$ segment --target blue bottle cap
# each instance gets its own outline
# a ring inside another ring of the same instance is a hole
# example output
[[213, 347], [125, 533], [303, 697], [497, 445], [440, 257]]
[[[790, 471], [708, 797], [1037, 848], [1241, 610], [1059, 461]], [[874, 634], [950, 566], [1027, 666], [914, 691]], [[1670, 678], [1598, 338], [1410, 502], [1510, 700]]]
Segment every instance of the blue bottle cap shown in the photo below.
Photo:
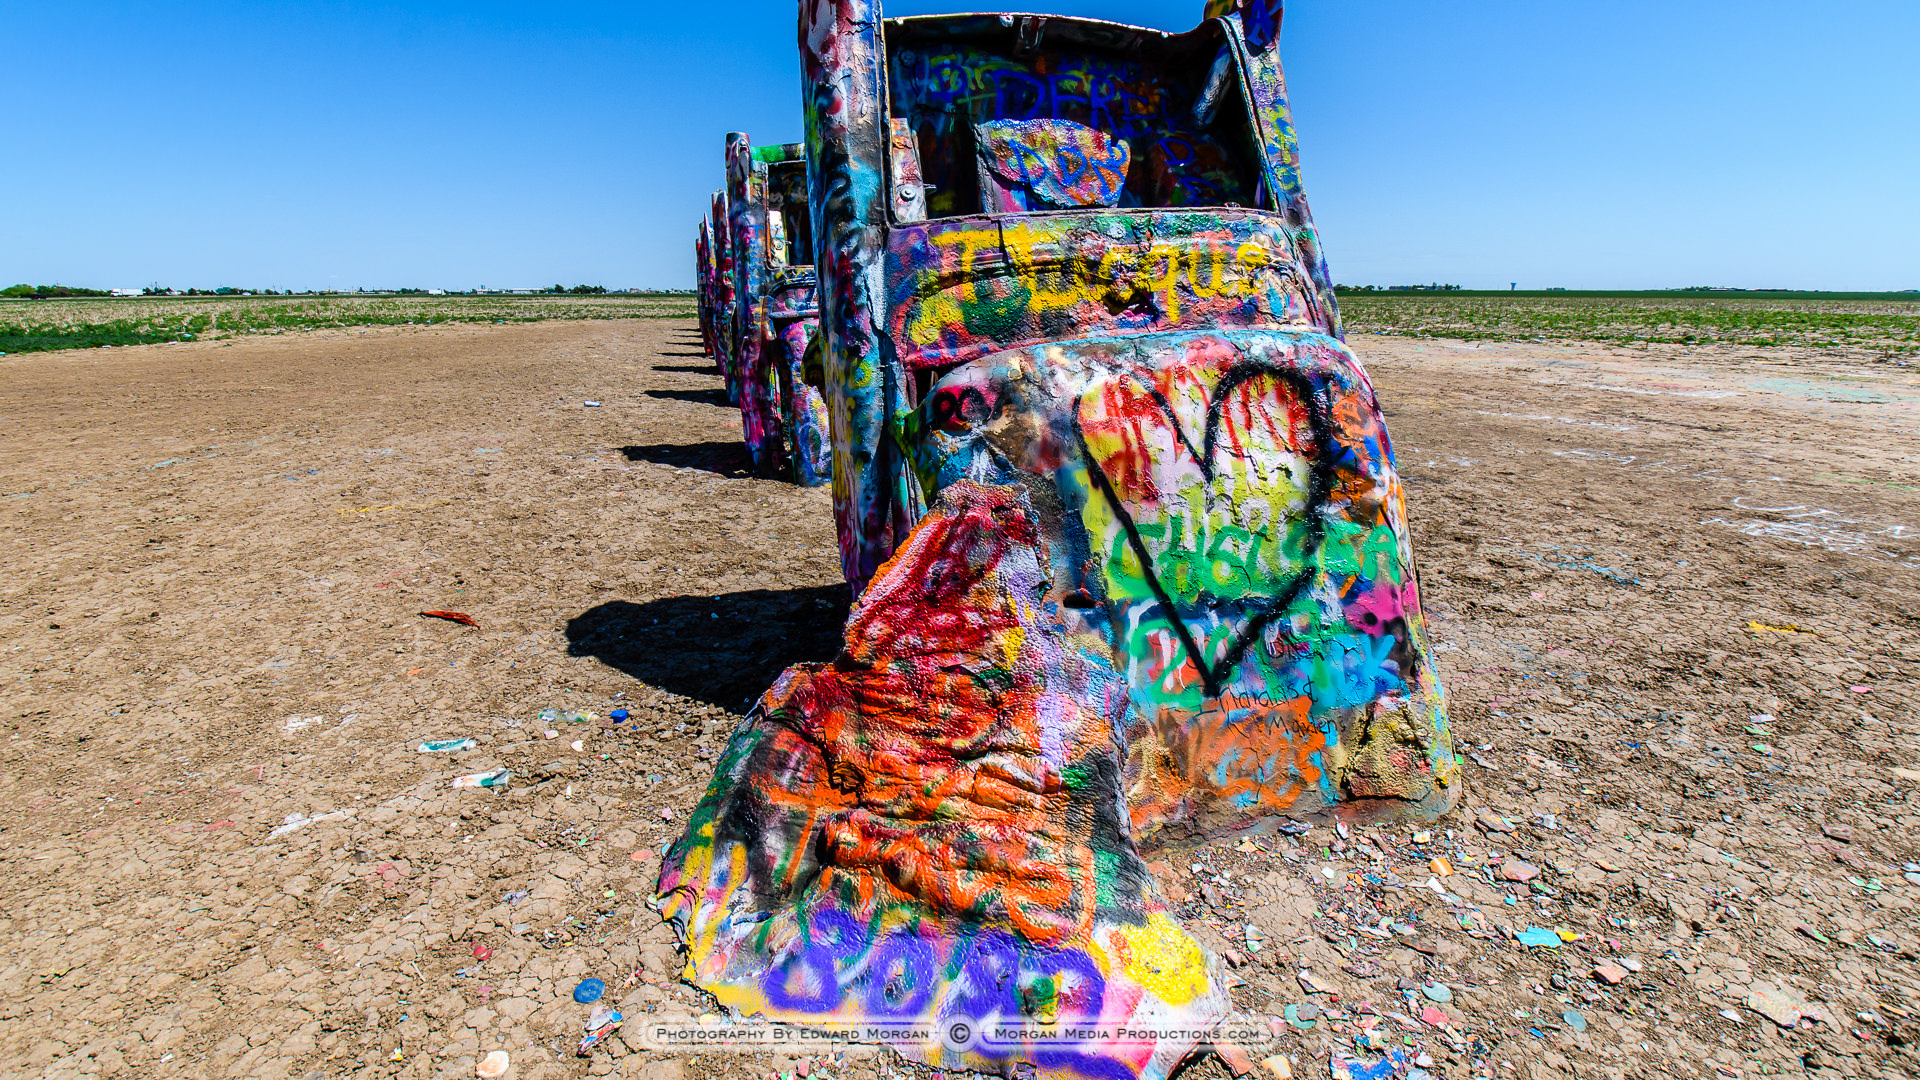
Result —
[[595, 978], [588, 978], [579, 983], [573, 993], [573, 997], [576, 1002], [584, 1004], [593, 1002], [599, 999], [604, 993], [604, 984], [602, 980]]
[[626, 709], [615, 709], [609, 715], [611, 719], [617, 722], [623, 722], [627, 720], [630, 714]]

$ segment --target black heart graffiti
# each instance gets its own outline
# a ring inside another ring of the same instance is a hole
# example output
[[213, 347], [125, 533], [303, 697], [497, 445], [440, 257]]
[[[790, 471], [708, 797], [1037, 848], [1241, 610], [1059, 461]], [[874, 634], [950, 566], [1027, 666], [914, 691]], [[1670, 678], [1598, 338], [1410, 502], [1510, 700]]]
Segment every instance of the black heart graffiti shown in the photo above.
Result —
[[1302, 566], [1263, 604], [1257, 605], [1216, 662], [1209, 664], [1155, 566], [1154, 560], [1131, 513], [1086, 440], [1078, 402], [1073, 418], [1074, 433], [1089, 472], [1124, 528], [1129, 546], [1141, 563], [1145, 580], [1199, 675], [1208, 696], [1219, 697], [1224, 680], [1266, 628], [1290, 606], [1316, 575], [1314, 560], [1325, 534], [1323, 511], [1333, 486], [1331, 402], [1325, 377], [1311, 377], [1300, 369], [1263, 360], [1243, 360], [1227, 370], [1214, 390], [1208, 405], [1201, 446], [1196, 447], [1165, 395], [1135, 372], [1128, 375], [1154, 399], [1178, 445], [1192, 457], [1208, 484], [1214, 480], [1222, 414], [1235, 392], [1252, 380], [1271, 375], [1306, 405], [1313, 444], [1309, 451], [1311, 476], [1305, 513], [1308, 529], [1302, 543]]

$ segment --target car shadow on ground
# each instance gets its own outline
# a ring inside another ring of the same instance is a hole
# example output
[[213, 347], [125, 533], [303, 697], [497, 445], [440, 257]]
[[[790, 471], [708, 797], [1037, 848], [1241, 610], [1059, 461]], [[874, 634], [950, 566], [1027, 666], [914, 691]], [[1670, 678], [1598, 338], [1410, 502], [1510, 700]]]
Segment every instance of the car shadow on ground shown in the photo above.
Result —
[[678, 373], [704, 375], [715, 377], [719, 377], [719, 372], [709, 363], [705, 366], [695, 365], [655, 365], [652, 370], [665, 373]]
[[758, 590], [710, 596], [681, 596], [645, 602], [614, 601], [596, 606], [567, 622], [569, 655], [592, 657], [651, 686], [741, 713], [772, 685], [778, 674], [793, 663], [830, 661], [838, 653], [851, 596], [847, 585], [840, 584], [785, 590]]
[[754, 476], [746, 448], [742, 443], [710, 441], [690, 444], [654, 444], [642, 446], [624, 446], [617, 449], [628, 461], [653, 463], [708, 471], [730, 478], [744, 478]]
[[[707, 354], [701, 351], [664, 351], [654, 354], [661, 357], [680, 358], [707, 358]], [[683, 342], [675, 344], [689, 345], [698, 343], [690, 342]]]
[[714, 405], [725, 408], [732, 408], [724, 388], [713, 388], [694, 390], [665, 390], [651, 389], [644, 391], [648, 396], [661, 399], [669, 399], [701, 404]]

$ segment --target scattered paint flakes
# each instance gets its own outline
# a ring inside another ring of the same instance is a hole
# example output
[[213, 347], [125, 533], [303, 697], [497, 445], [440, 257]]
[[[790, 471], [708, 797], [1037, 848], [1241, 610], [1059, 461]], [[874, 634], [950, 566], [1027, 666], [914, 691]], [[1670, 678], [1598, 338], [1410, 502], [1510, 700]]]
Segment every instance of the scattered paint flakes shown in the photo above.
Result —
[[1560, 935], [1551, 930], [1535, 927], [1529, 927], [1515, 934], [1515, 940], [1523, 945], [1531, 947], [1559, 948], [1562, 943]]

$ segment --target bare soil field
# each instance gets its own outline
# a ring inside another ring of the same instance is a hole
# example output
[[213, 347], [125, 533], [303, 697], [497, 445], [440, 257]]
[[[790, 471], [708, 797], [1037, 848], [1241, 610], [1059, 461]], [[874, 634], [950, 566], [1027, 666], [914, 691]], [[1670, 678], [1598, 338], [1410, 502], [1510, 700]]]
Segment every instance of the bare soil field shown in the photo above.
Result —
[[[0, 923], [0, 1074], [16, 1077], [470, 1077], [480, 1054], [507, 1050], [515, 1077], [897, 1077], [912, 1070], [885, 1055], [674, 1057], [613, 1038], [581, 1059], [577, 982], [596, 976], [629, 1019], [703, 1011], [647, 901], [656, 868], [736, 719], [787, 663], [831, 657], [845, 608], [827, 493], [746, 476], [737, 420], [686, 322], [641, 320], [342, 330], [0, 358]], [[1440, 1077], [1911, 1076], [1920, 1073], [1920, 804], [1920, 377], [1901, 366], [1783, 348], [1468, 343], [1357, 336], [1398, 439], [1427, 603], [1468, 769], [1467, 807], [1426, 832], [1368, 825], [1174, 852], [1156, 865], [1195, 931], [1234, 961], [1248, 1013], [1293, 1017], [1253, 1061], [1284, 1055], [1294, 1076], [1329, 1076], [1330, 1055], [1394, 1049]], [[631, 723], [542, 721], [540, 711], [618, 709]], [[453, 777], [510, 768], [507, 788], [453, 789]], [[421, 741], [471, 736], [468, 752], [420, 753]], [[418, 614], [431, 609], [470, 613], [477, 628]], [[1228, 1067], [1214, 1057], [1187, 1074], [1221, 1080]]]

